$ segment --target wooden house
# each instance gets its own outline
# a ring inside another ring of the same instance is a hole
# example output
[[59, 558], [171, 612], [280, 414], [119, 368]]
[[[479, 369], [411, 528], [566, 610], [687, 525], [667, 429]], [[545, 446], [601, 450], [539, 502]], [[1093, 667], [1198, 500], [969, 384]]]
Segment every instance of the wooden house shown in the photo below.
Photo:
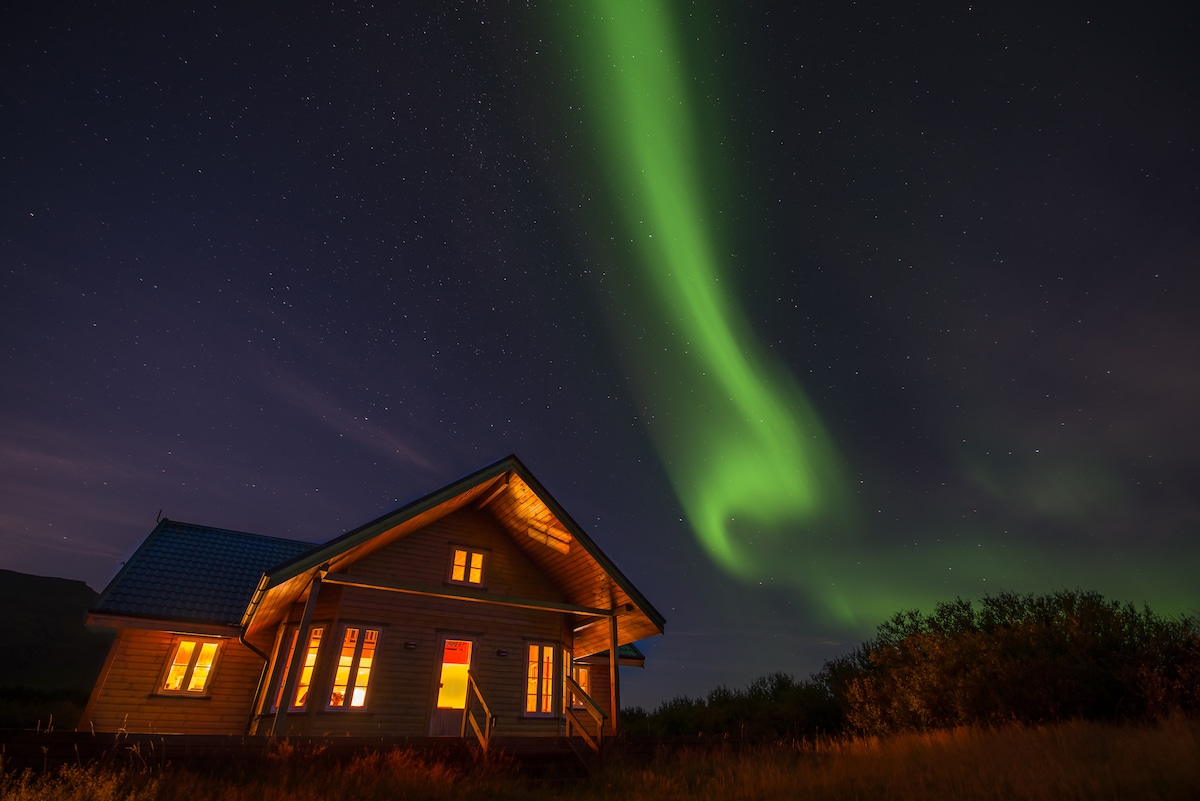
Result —
[[590, 740], [617, 730], [620, 702], [618, 665], [642, 663], [634, 642], [663, 632], [664, 619], [515, 457], [508, 457], [324, 544], [318, 545], [162, 520], [94, 604], [87, 622], [115, 627], [119, 631], [79, 726], [104, 731], [299, 735], [476, 736], [486, 745], [492, 732], [507, 735], [581, 734]]

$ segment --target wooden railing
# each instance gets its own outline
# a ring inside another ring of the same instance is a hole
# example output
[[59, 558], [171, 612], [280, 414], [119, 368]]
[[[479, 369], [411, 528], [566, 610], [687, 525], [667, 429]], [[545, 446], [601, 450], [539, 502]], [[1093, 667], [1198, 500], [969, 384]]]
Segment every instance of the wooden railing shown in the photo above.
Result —
[[[491, 712], [478, 687], [472, 674], [468, 671], [468, 691], [463, 713], [463, 718], [460, 736], [465, 738], [468, 724], [469, 724], [480, 744], [484, 755], [487, 755], [491, 737], [495, 727], [496, 718]], [[482, 727], [472, 708], [472, 700], [477, 700], [479, 706], [482, 710], [483, 716]]]
[[[574, 679], [569, 676], [564, 676], [563, 710], [566, 723], [566, 735], [568, 739], [574, 734], [578, 736], [598, 755], [602, 749], [606, 715], [596, 702], [586, 693]], [[586, 711], [595, 724], [595, 736], [592, 735], [584, 721], [577, 715], [581, 711]], [[582, 710], [575, 708], [575, 701], [582, 702]]]

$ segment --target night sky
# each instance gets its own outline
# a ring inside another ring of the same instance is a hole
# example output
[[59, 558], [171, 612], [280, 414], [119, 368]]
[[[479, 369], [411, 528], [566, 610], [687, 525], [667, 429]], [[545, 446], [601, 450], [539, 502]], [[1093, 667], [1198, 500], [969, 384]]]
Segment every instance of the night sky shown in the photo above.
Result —
[[652, 4], [609, 2], [312, 4], [23, 3], [0, 16], [0, 568], [83, 580], [101, 590], [162, 516], [318, 543], [514, 452], [668, 619], [667, 636], [644, 643], [648, 667], [625, 678], [625, 703], [646, 705], [783, 670], [803, 677], [859, 643], [892, 612], [985, 593], [1085, 588], [1171, 614], [1200, 611], [1200, 155], [1196, 11], [1187, 2], [1055, 11], [1013, 3]]

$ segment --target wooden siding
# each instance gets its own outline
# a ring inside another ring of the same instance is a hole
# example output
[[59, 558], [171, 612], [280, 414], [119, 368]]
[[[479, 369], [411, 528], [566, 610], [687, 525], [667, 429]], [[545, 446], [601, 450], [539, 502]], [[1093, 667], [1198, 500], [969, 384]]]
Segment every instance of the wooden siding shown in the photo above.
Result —
[[[352, 587], [322, 587], [312, 623], [327, 626], [328, 635], [318, 659], [309, 709], [287, 713], [285, 734], [426, 736], [436, 695], [440, 666], [439, 642], [442, 635], [475, 640], [472, 670], [486, 701], [497, 719], [497, 735], [557, 734], [561, 720], [523, 716], [525, 686], [525, 647], [530, 641], [570, 644], [570, 631], [565, 614]], [[561, 602], [561, 595], [530, 559], [517, 548], [488, 513], [464, 508], [387, 546], [345, 569], [352, 576], [385, 580], [392, 578], [440, 587], [446, 579], [452, 544], [486, 551], [485, 580], [487, 592]], [[381, 629], [364, 709], [326, 709], [342, 626], [353, 625]], [[288, 618], [299, 621], [303, 604], [296, 603]], [[327, 599], [326, 590], [338, 589], [336, 609]], [[263, 715], [258, 729], [265, 730], [271, 716]]]
[[115, 640], [105, 672], [98, 683], [79, 728], [100, 731], [123, 731], [140, 733], [245, 734], [251, 705], [263, 666], [261, 659], [235, 639], [224, 639], [211, 681], [210, 694], [202, 699], [158, 694], [156, 690], [177, 635], [171, 632], [122, 628]]
[[[506, 488], [488, 503], [487, 508], [501, 524], [512, 532], [511, 540], [536, 564], [543, 575], [552, 576], [564, 598], [578, 605], [608, 609], [624, 610], [627, 605], [633, 605], [633, 599], [608, 575], [600, 564], [577, 539], [570, 541], [566, 554], [541, 542], [525, 533], [532, 527], [537, 530], [568, 528], [552, 512], [528, 484], [517, 475], [512, 474]], [[662, 633], [645, 614], [621, 612], [617, 617], [621, 644]], [[603, 622], [576, 635], [575, 646], [579, 657], [610, 648], [607, 622]], [[594, 622], [590, 620], [578, 620], [575, 625], [579, 626]]]
[[462, 509], [406, 537], [346, 568], [345, 573], [356, 577], [385, 579], [394, 578], [431, 586], [441, 586], [447, 582], [450, 552], [454, 545], [485, 551], [484, 589], [495, 594], [559, 602], [564, 600], [562, 594], [531, 559], [515, 545], [490, 514], [476, 509]]

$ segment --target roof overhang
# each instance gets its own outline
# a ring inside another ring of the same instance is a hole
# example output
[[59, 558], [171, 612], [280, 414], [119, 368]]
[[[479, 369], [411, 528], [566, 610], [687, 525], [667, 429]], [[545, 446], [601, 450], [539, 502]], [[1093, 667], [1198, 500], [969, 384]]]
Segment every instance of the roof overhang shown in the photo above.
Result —
[[130, 616], [101, 614], [89, 612], [85, 619], [85, 625], [107, 627], [122, 629], [133, 629], [163, 631], [174, 633], [221, 637], [238, 637], [241, 630], [236, 624], [225, 624], [156, 618], [143, 618]]
[[[344, 569], [358, 560], [470, 504], [489, 511], [500, 526], [557, 586], [565, 599], [561, 611], [575, 616], [575, 652], [580, 658], [610, 648], [612, 635], [609, 619], [616, 616], [618, 646], [663, 633], [665, 620], [539, 483], [515, 456], [509, 456], [308, 552], [263, 576], [242, 620], [245, 640], [266, 650], [273, 640], [276, 628], [297, 602], [305, 599], [316, 575], [330, 576], [332, 583], [345, 583]], [[376, 590], [461, 595], [465, 601], [519, 605], [523, 599], [500, 598], [483, 593], [452, 593], [443, 588], [424, 588], [398, 584]]]

